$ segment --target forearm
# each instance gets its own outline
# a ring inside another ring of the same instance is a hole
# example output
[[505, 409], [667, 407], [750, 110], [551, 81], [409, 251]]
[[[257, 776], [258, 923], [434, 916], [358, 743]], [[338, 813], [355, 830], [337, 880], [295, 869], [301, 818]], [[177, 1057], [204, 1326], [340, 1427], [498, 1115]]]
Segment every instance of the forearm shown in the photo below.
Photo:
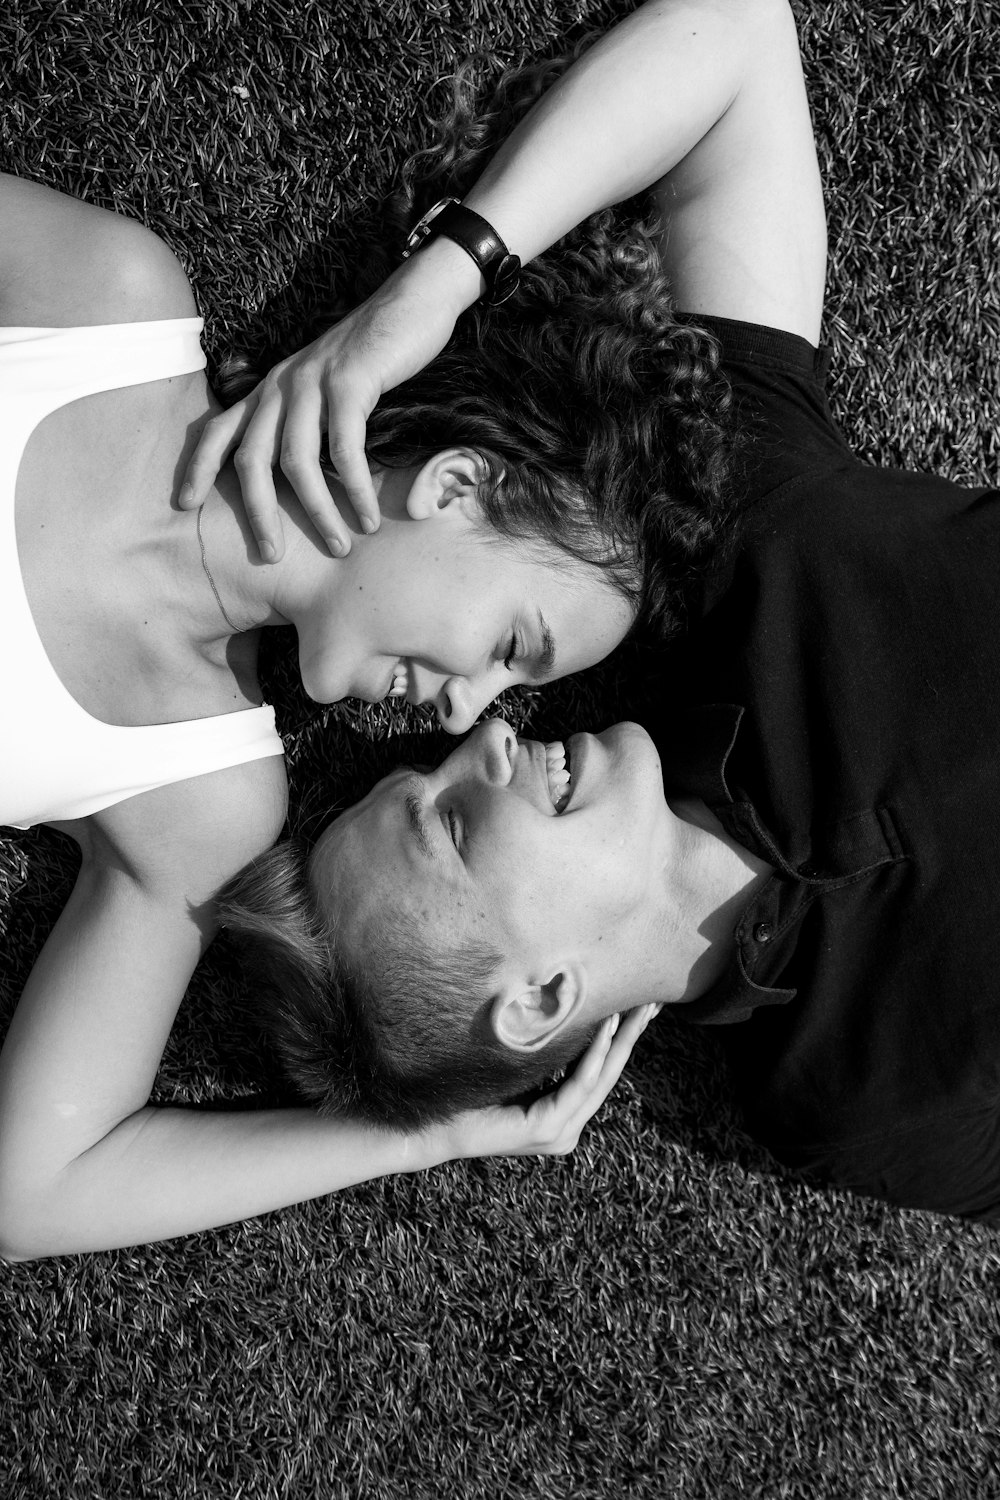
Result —
[[609, 32], [558, 80], [500, 149], [464, 201], [493, 222], [512, 249], [528, 261], [589, 214], [653, 185], [683, 159], [724, 115], [739, 89], [747, 56], [746, 35], [760, 7], [758, 0], [653, 0]]
[[115, 1248], [197, 1232], [260, 1214], [380, 1176], [425, 1169], [447, 1158], [442, 1131], [405, 1135], [379, 1131], [346, 1121], [324, 1120], [310, 1110], [298, 1109], [221, 1113], [169, 1108], [144, 1108], [114, 1128], [107, 1136], [46, 1181], [7, 1185], [0, 1254], [14, 1260]]
[[[726, 113], [738, 92], [753, 52], [747, 40], [762, 18], [778, 10], [781, 0], [654, 0], [605, 35], [566, 72], [515, 129], [463, 200], [492, 223], [512, 251], [528, 262], [588, 215], [657, 183], [695, 148]], [[461, 308], [470, 305], [483, 290], [477, 267], [451, 242], [438, 239], [406, 265], [406, 279], [416, 286], [433, 283]]]
[[140, 823], [127, 837], [140, 857], [156, 862], [153, 871], [126, 869], [124, 855], [109, 856], [96, 834], [85, 853], [76, 885], [30, 976], [0, 1055], [0, 1253], [16, 1258], [108, 1247], [197, 1230], [339, 1188], [364, 1177], [431, 1163], [402, 1138], [382, 1138], [299, 1111], [220, 1113], [147, 1107], [161, 1053], [186, 984], [212, 929], [211, 893], [259, 838], [233, 831], [254, 821], [245, 805], [249, 791], [260, 797], [259, 773], [245, 767], [136, 799], [121, 814]]

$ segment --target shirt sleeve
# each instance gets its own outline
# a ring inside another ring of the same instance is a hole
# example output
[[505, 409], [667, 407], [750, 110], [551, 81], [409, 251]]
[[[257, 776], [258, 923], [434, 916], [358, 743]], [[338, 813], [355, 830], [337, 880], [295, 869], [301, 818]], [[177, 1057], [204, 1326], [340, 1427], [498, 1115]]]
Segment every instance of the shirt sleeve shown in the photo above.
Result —
[[828, 347], [816, 348], [802, 337], [770, 327], [702, 315], [679, 314], [683, 320], [697, 323], [716, 337], [722, 350], [722, 368], [732, 387], [739, 431], [736, 465], [741, 494], [750, 502], [809, 472], [853, 466], [857, 462], [833, 418], [825, 389], [830, 353]]

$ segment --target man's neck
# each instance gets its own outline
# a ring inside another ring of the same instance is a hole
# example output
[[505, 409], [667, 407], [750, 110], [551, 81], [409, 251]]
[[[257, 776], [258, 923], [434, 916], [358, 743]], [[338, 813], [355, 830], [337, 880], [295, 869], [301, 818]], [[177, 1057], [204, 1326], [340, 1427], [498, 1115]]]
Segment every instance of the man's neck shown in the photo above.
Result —
[[772, 873], [772, 868], [732, 839], [702, 801], [672, 799], [668, 805], [674, 819], [670, 864], [665, 873], [666, 909], [657, 942], [662, 966], [663, 985], [662, 998], [669, 1003], [687, 1002], [701, 996], [720, 978], [732, 957], [735, 945], [734, 931], [743, 909]]

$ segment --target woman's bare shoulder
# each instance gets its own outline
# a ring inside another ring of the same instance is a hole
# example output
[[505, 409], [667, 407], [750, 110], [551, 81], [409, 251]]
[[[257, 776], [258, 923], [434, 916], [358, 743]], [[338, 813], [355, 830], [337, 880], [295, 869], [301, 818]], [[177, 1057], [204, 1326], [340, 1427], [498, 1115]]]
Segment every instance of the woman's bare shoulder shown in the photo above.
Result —
[[36, 182], [0, 174], [0, 324], [6, 326], [74, 326], [193, 317], [197, 310], [186, 274], [177, 257], [158, 236], [135, 220], [82, 202]]

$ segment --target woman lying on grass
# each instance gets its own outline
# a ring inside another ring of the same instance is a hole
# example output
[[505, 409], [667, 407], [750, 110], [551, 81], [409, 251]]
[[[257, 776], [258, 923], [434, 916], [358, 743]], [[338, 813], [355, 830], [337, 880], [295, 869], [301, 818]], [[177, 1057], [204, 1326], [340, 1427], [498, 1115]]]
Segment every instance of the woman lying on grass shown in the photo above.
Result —
[[[1000, 551], [1000, 491], [964, 489], [934, 475], [870, 467], [851, 454], [828, 411], [818, 339], [826, 234], [794, 25], [783, 0], [656, 3], [624, 22], [570, 72], [484, 174], [470, 201], [529, 253], [578, 214], [653, 180], [667, 217], [663, 254], [680, 301], [715, 330], [750, 439], [739, 462], [746, 504], [736, 545], [710, 577], [701, 614], [660, 666], [647, 729], [628, 723], [554, 747], [518, 741], [502, 720], [482, 725], [434, 772], [397, 771], [322, 835], [299, 887], [297, 928], [313, 938], [294, 952], [286, 939], [294, 877], [278, 851], [234, 889], [230, 923], [257, 935], [283, 1055], [309, 1098], [355, 1098], [356, 1111], [379, 1121], [424, 1120], [531, 1085], [551, 1057], [627, 1002], [669, 1002], [679, 1016], [720, 1029], [750, 1129], [782, 1160], [813, 1178], [909, 1206], [1000, 1219], [1000, 1013], [996, 1004], [995, 937], [1000, 916], [1000, 709], [995, 567]], [[302, 357], [301, 370], [346, 353], [335, 388], [370, 390], [397, 368], [382, 357], [396, 320], [408, 361], [440, 337], [440, 319], [404, 317], [415, 286], [426, 308], [454, 247], [406, 270], [348, 327]], [[446, 1007], [428, 972], [446, 963], [477, 978]], [[336, 432], [363, 418], [356, 400], [331, 420]], [[283, 882], [279, 906], [267, 880]]]
[[[192, 970], [215, 930], [213, 892], [276, 837], [285, 818], [285, 775], [271, 710], [261, 707], [255, 666], [260, 627], [294, 623], [304, 687], [319, 701], [399, 695], [434, 704], [446, 729], [464, 731], [503, 687], [573, 672], [605, 656], [641, 618], [669, 628], [679, 591], [649, 584], [640, 562], [647, 533], [669, 548], [679, 578], [710, 556], [720, 522], [726, 386], [715, 378], [713, 341], [669, 317], [655, 253], [639, 228], [596, 222], [559, 256], [531, 271], [508, 303], [469, 316], [434, 366], [388, 396], [373, 419], [370, 444], [382, 529], [360, 526], [335, 482], [320, 481], [338, 508], [322, 534], [356, 533], [331, 556], [288, 486], [280, 495], [289, 546], [275, 567], [260, 566], [239, 504], [235, 469], [224, 468], [196, 516], [171, 504], [200, 429], [219, 408], [205, 379], [191, 290], [175, 258], [143, 227], [28, 182], [0, 179], [0, 392], [2, 396], [6, 659], [0, 677], [7, 718], [0, 744], [0, 821], [26, 827], [42, 821], [73, 836], [83, 855], [77, 884], [29, 979], [0, 1058], [0, 1250], [15, 1257], [115, 1246], [213, 1226], [387, 1172], [413, 1169], [463, 1154], [567, 1149], [618, 1075], [643, 1016], [603, 1035], [561, 1093], [531, 1109], [498, 1110], [435, 1133], [387, 1136], [300, 1110], [224, 1115], [145, 1107], [162, 1049]], [[460, 185], [464, 156], [450, 150], [448, 182]]]

